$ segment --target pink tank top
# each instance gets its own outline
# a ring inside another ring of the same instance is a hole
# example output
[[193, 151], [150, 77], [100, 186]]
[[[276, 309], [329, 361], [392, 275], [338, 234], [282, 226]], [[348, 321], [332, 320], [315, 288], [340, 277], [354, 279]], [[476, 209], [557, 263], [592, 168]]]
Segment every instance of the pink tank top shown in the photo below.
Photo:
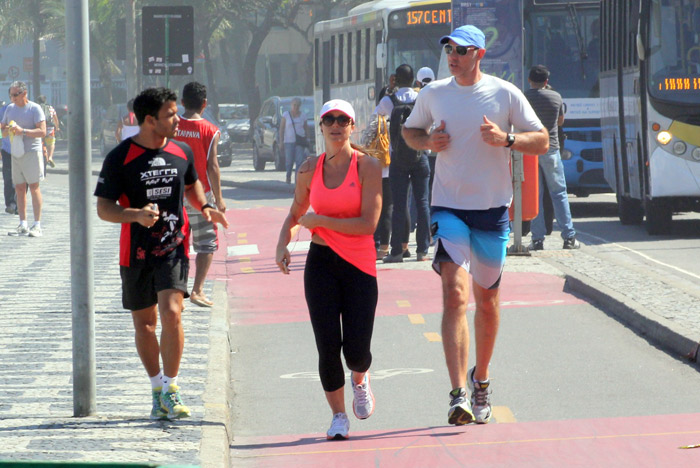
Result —
[[[342, 184], [333, 190], [326, 187], [323, 178], [323, 170], [326, 153], [322, 154], [317, 163], [310, 187], [310, 204], [316, 214], [338, 218], [352, 218], [361, 216], [362, 190], [358, 174], [357, 153], [354, 150], [348, 171]], [[342, 258], [363, 272], [376, 277], [376, 253], [373, 235], [357, 235], [345, 234], [321, 227], [312, 230], [312, 234], [318, 234], [328, 245], [335, 252]]]

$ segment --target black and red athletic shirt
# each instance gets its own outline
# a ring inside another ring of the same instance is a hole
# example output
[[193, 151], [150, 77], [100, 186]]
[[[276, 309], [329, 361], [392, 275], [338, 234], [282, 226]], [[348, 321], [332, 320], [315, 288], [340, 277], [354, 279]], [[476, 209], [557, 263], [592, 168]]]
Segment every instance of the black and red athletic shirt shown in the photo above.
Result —
[[122, 224], [120, 242], [120, 265], [127, 267], [142, 267], [157, 264], [162, 261], [176, 258], [187, 259], [189, 247], [189, 224], [186, 212], [183, 207], [185, 187], [198, 181], [194, 163], [194, 156], [189, 145], [169, 139], [164, 147], [155, 150], [140, 146], [128, 138], [107, 154], [93, 195], [116, 201], [123, 207], [141, 208], [151, 203], [157, 203], [160, 217], [153, 227], [147, 228], [135, 222]]

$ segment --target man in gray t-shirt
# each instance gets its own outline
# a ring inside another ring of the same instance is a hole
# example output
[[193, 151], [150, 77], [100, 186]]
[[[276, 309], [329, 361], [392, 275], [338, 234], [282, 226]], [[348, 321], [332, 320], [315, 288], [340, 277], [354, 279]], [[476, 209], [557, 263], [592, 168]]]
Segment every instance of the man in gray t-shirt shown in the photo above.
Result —
[[[12, 146], [12, 178], [15, 189], [20, 222], [16, 230], [10, 231], [7, 235], [38, 237], [42, 235], [40, 222], [42, 205], [42, 199], [39, 187], [39, 183], [43, 177], [43, 157], [41, 140], [46, 134], [46, 125], [44, 113], [39, 105], [28, 100], [26, 82], [16, 81], [10, 85], [10, 96], [12, 103], [6, 108], [5, 113], [0, 122], [3, 138], [14, 139], [21, 138], [24, 145], [17, 148]], [[26, 195], [27, 185], [31, 194], [35, 222], [30, 229], [27, 225], [26, 210]]]
[[[531, 89], [526, 90], [525, 95], [543, 124], [549, 132], [550, 143], [548, 153], [539, 155], [538, 160], [540, 171], [540, 180], [544, 178], [551, 197], [554, 214], [560, 229], [564, 249], [578, 249], [581, 245], [576, 239], [569, 205], [564, 171], [560, 153], [560, 144], [558, 138], [558, 127], [564, 123], [563, 105], [561, 95], [552, 89], [548, 89], [549, 71], [544, 65], [535, 65], [530, 70], [528, 80]], [[529, 250], [542, 250], [546, 231], [544, 218], [543, 199], [543, 191], [539, 191], [539, 209], [538, 216], [531, 222], [532, 240]]]

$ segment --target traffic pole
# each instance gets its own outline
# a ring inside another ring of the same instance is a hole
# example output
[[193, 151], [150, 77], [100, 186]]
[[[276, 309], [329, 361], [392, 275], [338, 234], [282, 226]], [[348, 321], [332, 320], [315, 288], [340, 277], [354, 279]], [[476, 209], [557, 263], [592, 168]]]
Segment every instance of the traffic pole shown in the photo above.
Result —
[[65, 0], [68, 104], [69, 112], [68, 140], [69, 160], [69, 182], [71, 281], [73, 357], [73, 403], [75, 417], [85, 417], [96, 413], [96, 379], [93, 270], [93, 233], [90, 212], [92, 208], [92, 199], [89, 185], [91, 173], [90, 93], [88, 15], [88, 0]]
[[529, 256], [531, 255], [528, 248], [522, 245], [522, 228], [523, 216], [522, 183], [525, 178], [525, 174], [523, 160], [523, 154], [517, 151], [511, 151], [512, 163], [513, 193], [513, 200], [512, 200], [514, 211], [513, 221], [512, 221], [514, 237], [514, 244], [507, 248], [507, 255]]

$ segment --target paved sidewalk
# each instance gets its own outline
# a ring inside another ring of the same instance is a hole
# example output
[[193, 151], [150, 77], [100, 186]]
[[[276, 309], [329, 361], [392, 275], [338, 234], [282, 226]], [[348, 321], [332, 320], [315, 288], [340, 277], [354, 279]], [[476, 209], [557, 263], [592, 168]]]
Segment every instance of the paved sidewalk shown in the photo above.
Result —
[[96, 369], [96, 416], [73, 419], [71, 282], [70, 277], [70, 247], [67, 176], [50, 174], [41, 187], [45, 202], [42, 223], [44, 236], [40, 238], [9, 237], [6, 232], [16, 228], [18, 217], [1, 213], [0, 218], [0, 250], [2, 254], [0, 273], [0, 382], [0, 460], [34, 460], [154, 463], [160, 465], [199, 465], [219, 468], [228, 466], [228, 398], [229, 354], [225, 288], [223, 283], [207, 282], [207, 293], [213, 294], [217, 307], [210, 309], [198, 307], [187, 301], [183, 318], [186, 340], [180, 378], [184, 401], [192, 409], [192, 418], [173, 422], [153, 422], [148, 419], [151, 404], [150, 385], [134, 346], [131, 315], [122, 309], [118, 259], [119, 226], [99, 220], [93, 211], [93, 232]]

